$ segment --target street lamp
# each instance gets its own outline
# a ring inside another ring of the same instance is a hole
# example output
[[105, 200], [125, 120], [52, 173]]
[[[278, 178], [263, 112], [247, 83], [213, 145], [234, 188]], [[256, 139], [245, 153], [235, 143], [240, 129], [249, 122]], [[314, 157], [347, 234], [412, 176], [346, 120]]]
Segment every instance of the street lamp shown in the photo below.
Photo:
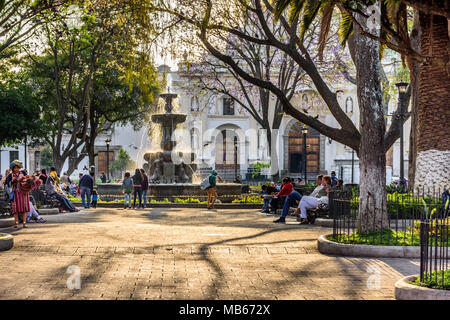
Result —
[[399, 94], [399, 112], [398, 116], [400, 117], [400, 168], [400, 185], [405, 185], [404, 174], [404, 157], [403, 134], [403, 122], [405, 118], [404, 110], [405, 96], [407, 91], [408, 83], [402, 81], [398, 83], [396, 83], [396, 84]]
[[306, 148], [307, 150], [306, 139], [308, 131], [308, 129], [305, 124], [301, 129], [303, 136], [303, 150], [304, 170], [304, 174], [305, 184], [307, 184], [307, 153]]
[[238, 149], [237, 138], [235, 135], [234, 140], [234, 161], [235, 175], [235, 179], [236, 179], [238, 175], [237, 172], [237, 155]]
[[106, 143], [107, 151], [107, 160], [106, 158], [107, 166], [107, 179], [109, 182], [109, 148], [111, 140], [111, 139], [108, 138], [105, 142]]

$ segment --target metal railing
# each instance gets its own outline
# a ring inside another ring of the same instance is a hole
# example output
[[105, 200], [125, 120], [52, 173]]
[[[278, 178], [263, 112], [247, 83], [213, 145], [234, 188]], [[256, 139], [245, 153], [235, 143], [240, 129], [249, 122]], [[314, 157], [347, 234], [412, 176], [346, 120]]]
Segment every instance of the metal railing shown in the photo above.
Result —
[[446, 270], [448, 270], [449, 248], [449, 236], [450, 226], [448, 223], [450, 220], [448, 219], [439, 219], [428, 221], [422, 221], [420, 225], [420, 278], [420, 282], [425, 285], [431, 287], [443, 289], [450, 289], [450, 281], [446, 277]]
[[[401, 245], [405, 246], [412, 245], [416, 246], [420, 245], [420, 231], [421, 221], [433, 221], [437, 219], [444, 219], [448, 217], [449, 213], [449, 208], [444, 208], [445, 204], [441, 198], [442, 194], [440, 189], [432, 190], [408, 191], [404, 193], [392, 193], [386, 195], [387, 220], [385, 219], [375, 220], [379, 217], [366, 215], [360, 215], [360, 204], [359, 193], [356, 189], [343, 191], [331, 192], [329, 196], [329, 201], [330, 215], [333, 219], [333, 240], [346, 243], [358, 243], [380, 245]], [[366, 200], [366, 210], [373, 212], [380, 210], [371, 197]], [[365, 232], [361, 232], [362, 229], [369, 230]]]

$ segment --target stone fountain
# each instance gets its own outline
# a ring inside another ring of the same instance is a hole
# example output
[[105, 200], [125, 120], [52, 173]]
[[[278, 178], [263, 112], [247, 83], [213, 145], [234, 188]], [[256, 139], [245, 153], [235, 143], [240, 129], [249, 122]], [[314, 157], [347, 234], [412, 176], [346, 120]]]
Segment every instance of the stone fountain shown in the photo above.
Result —
[[[187, 115], [185, 114], [173, 113], [172, 100], [178, 96], [172, 93], [166, 93], [159, 96], [165, 100], [165, 113], [151, 115], [152, 122], [160, 124], [162, 131], [162, 136], [160, 144], [161, 151], [149, 152], [144, 155], [144, 159], [146, 162], [143, 166], [149, 177], [149, 189], [147, 193], [152, 199], [160, 200], [166, 198], [170, 199], [192, 197], [206, 200], [206, 192], [200, 189], [199, 184], [192, 183], [192, 177], [197, 168], [193, 165], [186, 164], [183, 160], [183, 156], [191, 158], [191, 153], [175, 152], [176, 142], [172, 140], [172, 136], [178, 124], [185, 122]], [[223, 184], [217, 183], [217, 191], [219, 198], [222, 202], [230, 202], [241, 194], [242, 184], [229, 183]], [[98, 184], [98, 191], [101, 199], [108, 201], [122, 197], [121, 192], [121, 184], [113, 184]], [[177, 156], [179, 160], [174, 163], [173, 156]]]
[[[195, 166], [188, 165], [182, 160], [184, 155], [191, 158], [191, 153], [187, 154], [180, 152], [173, 152], [177, 142], [172, 140], [173, 133], [177, 125], [185, 122], [187, 114], [172, 113], [173, 109], [172, 100], [178, 96], [172, 93], [166, 93], [159, 96], [165, 100], [165, 109], [166, 113], [151, 115], [152, 122], [161, 124], [162, 133], [162, 137], [160, 145], [162, 151], [145, 153], [144, 160], [148, 162], [144, 164], [144, 168], [149, 174], [149, 181], [152, 183], [181, 183], [192, 182], [192, 175], [196, 169]], [[181, 160], [177, 165], [172, 161], [174, 156]]]

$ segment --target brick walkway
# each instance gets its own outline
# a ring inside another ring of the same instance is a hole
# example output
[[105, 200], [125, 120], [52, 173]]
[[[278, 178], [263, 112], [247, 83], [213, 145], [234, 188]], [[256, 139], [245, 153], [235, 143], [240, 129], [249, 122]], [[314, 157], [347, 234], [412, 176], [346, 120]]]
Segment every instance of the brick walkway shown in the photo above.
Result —
[[[419, 273], [418, 260], [353, 258], [326, 256], [318, 253], [316, 241], [320, 234], [329, 233], [330, 229], [313, 226], [300, 226], [293, 221], [286, 225], [272, 224], [273, 217], [267, 217], [252, 210], [236, 210], [170, 209], [159, 208], [142, 210], [96, 209], [47, 217], [48, 224], [30, 224], [28, 229], [0, 229], [1, 232], [13, 233], [15, 244], [12, 250], [0, 253], [1, 270], [0, 277], [0, 299], [394, 299], [394, 282], [404, 276]], [[66, 283], [71, 274], [65, 272], [71, 264], [80, 267], [81, 290], [68, 290]], [[379, 272], [379, 288], [377, 288], [377, 272]]]

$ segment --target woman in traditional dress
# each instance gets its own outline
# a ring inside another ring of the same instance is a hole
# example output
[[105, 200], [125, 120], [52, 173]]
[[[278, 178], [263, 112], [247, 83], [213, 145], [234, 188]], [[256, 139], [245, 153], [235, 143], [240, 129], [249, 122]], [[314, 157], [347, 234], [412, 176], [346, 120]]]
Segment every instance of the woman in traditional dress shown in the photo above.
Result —
[[22, 191], [20, 184], [26, 177], [23, 172], [20, 172], [20, 170], [23, 166], [21, 162], [15, 159], [10, 165], [12, 171], [9, 175], [7, 179], [6, 184], [10, 186], [14, 195], [11, 206], [12, 212], [14, 216], [15, 222], [14, 228], [17, 228], [19, 220], [18, 218], [19, 214], [22, 214], [23, 220], [23, 228], [29, 228], [26, 224], [27, 218], [27, 214], [30, 210], [29, 202], [30, 204], [29, 196], [29, 192]]

